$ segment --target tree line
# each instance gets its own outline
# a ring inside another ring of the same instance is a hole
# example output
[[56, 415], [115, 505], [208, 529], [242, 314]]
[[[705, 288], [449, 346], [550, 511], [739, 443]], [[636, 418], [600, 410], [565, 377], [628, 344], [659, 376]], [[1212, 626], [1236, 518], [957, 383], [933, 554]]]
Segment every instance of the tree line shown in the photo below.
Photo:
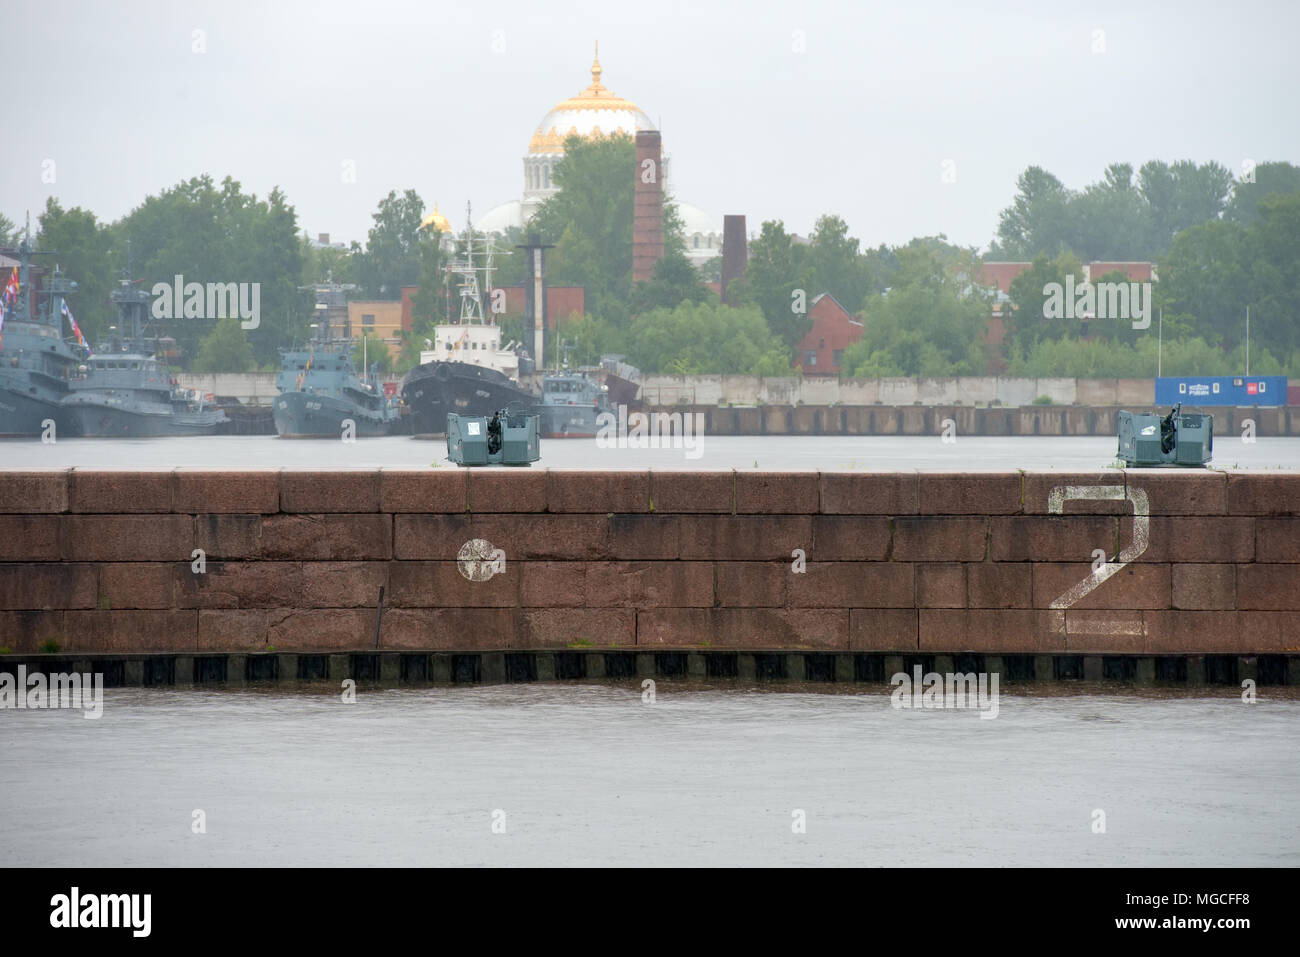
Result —
[[[862, 377], [980, 375], [995, 367], [1016, 375], [1127, 376], [1153, 374], [1156, 327], [1137, 331], [1126, 321], [1047, 318], [1043, 309], [1045, 284], [1083, 279], [1082, 264], [1092, 261], [1148, 261], [1158, 264], [1153, 303], [1163, 326], [1165, 372], [1238, 372], [1244, 365], [1244, 314], [1251, 307], [1251, 371], [1300, 373], [1300, 169], [1288, 163], [1262, 163], [1237, 178], [1217, 163], [1111, 164], [1097, 182], [1075, 192], [1039, 166], [1024, 170], [987, 253], [951, 244], [944, 235], [916, 238], [903, 245], [862, 248], [840, 216], [824, 214], [807, 237], [794, 236], [780, 221], [765, 221], [749, 244], [747, 274], [730, 286], [725, 306], [688, 259], [683, 226], [670, 195], [664, 200], [665, 254], [646, 283], [631, 280], [635, 144], [625, 135], [591, 141], [571, 137], [553, 175], [560, 190], [544, 202], [526, 229], [554, 246], [546, 263], [549, 283], [585, 287], [585, 315], [568, 318], [556, 334], [573, 362], [589, 363], [614, 352], [648, 372], [789, 374], [797, 345], [810, 328], [806, 304], [825, 291], [863, 321], [864, 335], [843, 357], [844, 374]], [[259, 329], [243, 331], [236, 320], [174, 322], [160, 332], [178, 340], [186, 366], [205, 372], [277, 367], [277, 350], [308, 335], [314, 283], [328, 280], [355, 285], [354, 298], [396, 300], [403, 286], [415, 286], [413, 329], [394, 353], [375, 341], [367, 350], [382, 368], [403, 371], [415, 365], [425, 338], [456, 308], [457, 290], [448, 286], [447, 261], [463, 252], [467, 231], [459, 223], [454, 243], [421, 226], [427, 208], [416, 190], [392, 191], [379, 201], [365, 242], [342, 248], [314, 246], [299, 229], [297, 212], [278, 188], [261, 200], [228, 177], [218, 184], [205, 174], [164, 190], [111, 224], [80, 208], [65, 209], [52, 197], [39, 217], [38, 242], [80, 286], [73, 307], [89, 339], [101, 339], [115, 318], [108, 295], [127, 269], [145, 288], [174, 279], [261, 282], [262, 320]], [[980, 282], [981, 263], [1002, 260], [1031, 261], [1002, 304], [1006, 341], [990, 342], [987, 322], [998, 296]], [[512, 228], [495, 241], [496, 284], [525, 280], [524, 231]], [[503, 318], [504, 337], [525, 340], [520, 316]], [[0, 216], [0, 240], [16, 240], [15, 224]]]

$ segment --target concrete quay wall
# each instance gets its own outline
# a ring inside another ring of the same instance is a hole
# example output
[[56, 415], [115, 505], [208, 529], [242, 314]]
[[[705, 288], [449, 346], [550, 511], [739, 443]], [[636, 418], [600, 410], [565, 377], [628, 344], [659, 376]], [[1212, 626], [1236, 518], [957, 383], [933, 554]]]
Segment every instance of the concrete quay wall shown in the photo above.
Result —
[[[386, 652], [684, 651], [704, 655], [736, 650], [809, 654], [1096, 656], [1225, 655], [1239, 657], [1300, 655], [1300, 473], [1113, 469], [1094, 473], [795, 472], [595, 472], [547, 470], [107, 471], [0, 471], [0, 645], [16, 654], [219, 654], [372, 652]], [[462, 561], [466, 545], [479, 540], [478, 561]]]
[[1008, 377], [885, 378], [856, 379], [814, 375], [764, 378], [742, 375], [684, 375], [646, 374], [641, 380], [640, 400], [651, 405], [691, 404], [705, 406], [728, 405], [837, 405], [858, 406], [885, 405], [987, 405], [1016, 406], [1029, 405], [1044, 396], [1057, 405], [1148, 406], [1155, 396], [1153, 379], [1012, 378]]
[[[948, 422], [950, 434], [985, 436], [1115, 436], [1118, 406], [1029, 405], [1017, 407], [974, 407], [967, 405], [776, 405], [741, 407], [679, 404], [651, 407], [646, 411], [662, 413], [697, 413], [702, 416], [706, 435], [942, 435]], [[1240, 436], [1250, 423], [1256, 437], [1300, 436], [1300, 407], [1186, 407], [1183, 411], [1213, 414], [1215, 435], [1220, 438]], [[1127, 406], [1130, 411], [1144, 411], [1154, 408], [1149, 402]]]

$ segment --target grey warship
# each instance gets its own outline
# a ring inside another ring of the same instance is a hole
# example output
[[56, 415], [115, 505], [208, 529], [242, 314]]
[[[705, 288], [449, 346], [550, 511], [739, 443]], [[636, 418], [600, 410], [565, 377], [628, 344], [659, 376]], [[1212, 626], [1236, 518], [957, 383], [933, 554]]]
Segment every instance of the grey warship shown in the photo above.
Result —
[[47, 423], [54, 423], [57, 434], [68, 434], [73, 431], [66, 422], [61, 402], [70, 392], [69, 382], [79, 364], [87, 355], [86, 350], [65, 340], [62, 333], [66, 294], [76, 292], [76, 283], [66, 280], [56, 269], [46, 286], [43, 307], [33, 311], [30, 284], [30, 259], [33, 252], [28, 236], [19, 245], [19, 276], [16, 300], [6, 319], [0, 322], [0, 436], [35, 436], [46, 431]]
[[543, 400], [532, 409], [541, 415], [541, 434], [543, 438], [585, 438], [598, 436], [599, 415], [610, 411], [608, 388], [579, 372], [572, 372], [566, 367], [543, 377]]
[[213, 434], [228, 419], [222, 410], [206, 403], [198, 393], [179, 388], [167, 367], [157, 360], [154, 342], [144, 335], [149, 296], [129, 279], [122, 279], [111, 297], [119, 312], [118, 336], [98, 346], [93, 355], [82, 363], [70, 383], [71, 393], [60, 403], [73, 434], [89, 437], [141, 437]]
[[388, 436], [398, 422], [399, 412], [396, 404], [385, 396], [368, 369], [364, 378], [356, 373], [353, 358], [353, 342], [350, 337], [334, 338], [331, 313], [341, 310], [346, 313], [345, 287], [329, 283], [316, 286], [318, 320], [315, 334], [305, 348], [281, 350], [282, 365], [275, 381], [280, 394], [274, 399], [273, 416], [277, 433], [284, 438], [342, 437], [346, 423], [351, 421], [354, 437]]

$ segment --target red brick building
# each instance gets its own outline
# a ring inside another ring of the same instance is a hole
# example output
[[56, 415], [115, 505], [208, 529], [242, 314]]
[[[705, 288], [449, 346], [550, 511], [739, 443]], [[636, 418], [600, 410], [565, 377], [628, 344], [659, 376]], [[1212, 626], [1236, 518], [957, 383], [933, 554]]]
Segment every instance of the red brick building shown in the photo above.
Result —
[[[585, 288], [581, 286], [559, 286], [547, 285], [546, 290], [547, 311], [546, 328], [553, 331], [558, 320], [566, 320], [573, 316], [581, 317], [585, 311]], [[494, 288], [504, 290], [506, 297], [504, 317], [515, 318], [523, 316], [525, 310], [526, 292], [524, 285], [505, 285]], [[401, 328], [407, 331], [413, 330], [412, 298], [418, 293], [418, 286], [403, 286], [401, 292], [402, 311]]]
[[[982, 263], [976, 278], [977, 284], [986, 287], [996, 287], [997, 293], [987, 326], [984, 342], [989, 349], [989, 374], [1001, 374], [1005, 369], [1005, 363], [996, 352], [1004, 342], [1006, 332], [1004, 308], [1009, 299], [1011, 283], [1019, 275], [1032, 266], [1031, 262], [992, 261]], [[1082, 265], [1084, 281], [1099, 282], [1103, 276], [1113, 272], [1120, 272], [1131, 282], [1158, 281], [1154, 264], [1149, 262], [1094, 262]]]
[[813, 301], [808, 316], [813, 322], [812, 328], [799, 344], [795, 363], [805, 375], [838, 375], [841, 371], [844, 350], [863, 336], [863, 323], [851, 314], [829, 293], [821, 293]]

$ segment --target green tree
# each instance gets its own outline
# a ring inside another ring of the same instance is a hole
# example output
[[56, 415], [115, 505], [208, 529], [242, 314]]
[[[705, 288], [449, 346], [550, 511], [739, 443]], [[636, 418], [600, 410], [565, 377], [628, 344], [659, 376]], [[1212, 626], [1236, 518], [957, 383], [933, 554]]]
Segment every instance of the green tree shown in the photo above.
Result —
[[1149, 236], [1153, 252], [1148, 253], [1149, 258], [1168, 250], [1175, 235], [1183, 229], [1218, 218], [1223, 212], [1232, 186], [1232, 175], [1226, 168], [1215, 162], [1198, 165], [1191, 161], [1180, 161], [1170, 164], [1159, 161], [1150, 161], [1142, 166], [1138, 175], [1138, 187], [1148, 208]]
[[738, 304], [752, 304], [760, 310], [771, 333], [784, 345], [788, 357], [813, 324], [807, 318], [807, 311], [818, 292], [815, 288], [816, 278], [806, 259], [806, 248], [795, 244], [792, 236], [785, 231], [783, 221], [764, 221], [758, 238], [749, 243], [749, 257], [744, 277], [728, 287], [729, 299]]
[[1257, 219], [1259, 204], [1263, 197], [1272, 194], [1292, 194], [1300, 192], [1300, 168], [1287, 162], [1265, 162], [1257, 165], [1253, 170], [1254, 182], [1236, 181], [1232, 187], [1232, 196], [1224, 217], [1243, 225], [1249, 225]]
[[[1082, 326], [1082, 320], [1077, 316], [1068, 319], [1065, 305], [1068, 277], [1074, 276], [1074, 288], [1078, 288], [1083, 282], [1082, 266], [1071, 253], [1062, 253], [1051, 260], [1044, 253], [1035, 257], [1029, 269], [1022, 272], [1012, 280], [1009, 291], [1010, 307], [1004, 319], [1009, 339], [1025, 353], [1039, 342], [1077, 336]], [[1061, 307], [1059, 314], [1049, 315], [1048, 302], [1050, 291], [1059, 286]]]
[[[1256, 371], [1255, 348], [1262, 343], [1280, 356], [1300, 358], [1300, 193], [1273, 193], [1260, 199], [1257, 206], [1257, 218], [1250, 226], [1246, 239], [1245, 256], [1251, 276], [1250, 292], [1252, 352], [1251, 371]], [[1244, 332], [1244, 319], [1235, 328]]]
[[992, 255], [1021, 259], [1030, 259], [1041, 254], [1055, 256], [1069, 249], [1068, 234], [1068, 211], [1071, 195], [1058, 178], [1040, 167], [1030, 166], [1017, 179], [1017, 193], [1011, 205], [999, 215], [998, 248]]
[[644, 371], [686, 374], [708, 374], [729, 373], [759, 375], [790, 375], [788, 355], [768, 329], [761, 312], [754, 306], [734, 308], [714, 302], [699, 303], [685, 302], [672, 309], [655, 309], [640, 315], [626, 335], [628, 361]]
[[1232, 182], [1230, 173], [1218, 163], [1150, 161], [1141, 167], [1135, 180], [1132, 165], [1118, 162], [1107, 167], [1101, 180], [1077, 192], [1066, 189], [1059, 179], [1039, 167], [1030, 167], [1018, 178], [1018, 190], [1011, 206], [1001, 212], [997, 239], [990, 253], [991, 258], [1031, 259], [1043, 252], [1051, 258], [1069, 250], [1087, 261], [1154, 261], [1168, 249], [1174, 235], [1180, 230], [1220, 216]]
[[1159, 269], [1160, 282], [1155, 286], [1156, 306], [1163, 311], [1166, 330], [1171, 321], [1181, 324], [1191, 334], [1215, 345], [1226, 343], [1231, 347], [1240, 338], [1244, 338], [1244, 310], [1251, 297], [1251, 264], [1246, 260], [1247, 230], [1234, 221], [1215, 220], [1184, 230], [1177, 235], [1169, 252]]
[[631, 300], [632, 312], [639, 313], [657, 308], [673, 308], [683, 302], [704, 302], [714, 296], [703, 283], [703, 278], [683, 253], [668, 253], [655, 264], [651, 280], [637, 283], [632, 291]]
[[[636, 165], [633, 139], [622, 133], [591, 141], [572, 135], [565, 141], [565, 155], [554, 167], [554, 181], [560, 190], [542, 203], [525, 231], [539, 233], [545, 242], [556, 244], [547, 261], [548, 282], [583, 285], [587, 310], [623, 326], [630, 319], [632, 296], [632, 236], [634, 193], [639, 170]], [[667, 196], [664, 201], [665, 259], [685, 259], [684, 231], [674, 203]], [[524, 274], [523, 257], [515, 254], [513, 264], [503, 267], [503, 277]], [[655, 297], [682, 287], [666, 281], [649, 294]], [[672, 262], [667, 268], [672, 276], [677, 265]]]
[[305, 232], [301, 238], [301, 252], [304, 268], [299, 282], [300, 286], [310, 286], [318, 283], [331, 282], [343, 284], [359, 284], [359, 274], [360, 260], [364, 250], [354, 241], [348, 249], [331, 246], [315, 247]]
[[838, 215], [826, 214], [817, 220], [806, 251], [806, 262], [813, 275], [813, 295], [829, 292], [851, 312], [859, 311], [873, 286], [873, 276], [867, 260], [859, 252], [859, 241], [849, 236], [847, 224]]
[[7, 248], [15, 248], [21, 239], [25, 230], [5, 215], [0, 212], [0, 247]]
[[55, 197], [49, 197], [38, 219], [39, 232], [35, 244], [38, 250], [52, 252], [51, 256], [40, 259], [48, 269], [58, 264], [67, 279], [77, 283], [77, 292], [69, 296], [70, 306], [84, 335], [92, 345], [102, 339], [117, 315], [109, 297], [115, 284], [111, 266], [111, 251], [113, 243], [113, 228], [96, 220], [95, 214], [77, 207], [65, 211]]
[[849, 377], [910, 376], [945, 376], [983, 374], [986, 360], [980, 340], [986, 327], [989, 310], [988, 297], [969, 282], [975, 263], [962, 255], [945, 264], [946, 250], [920, 239], [896, 250], [899, 265], [894, 284], [886, 295], [869, 298], [863, 316], [864, 336], [845, 351], [842, 367]]
[[353, 344], [353, 358], [355, 367], [367, 375], [372, 367], [382, 373], [392, 372], [394, 368], [394, 359], [388, 345], [372, 331], [367, 329]]
[[[303, 274], [303, 253], [295, 211], [277, 187], [263, 200], [242, 191], [239, 183], [227, 176], [219, 187], [205, 174], [150, 196], [114, 227], [113, 261], [120, 271], [128, 268], [147, 291], [159, 282], [170, 285], [178, 274], [187, 282], [255, 283], [259, 289], [259, 326], [249, 331], [249, 339], [259, 363], [275, 363], [279, 347], [305, 333], [312, 297], [297, 288]], [[196, 356], [200, 340], [212, 330], [218, 317], [162, 319], [157, 331], [174, 336], [188, 362]]]
[[229, 317], [218, 321], [212, 332], [203, 339], [198, 355], [193, 365], [194, 371], [207, 373], [248, 372], [256, 367], [253, 350], [238, 317]]
[[429, 241], [426, 232], [419, 230], [424, 214], [424, 203], [414, 190], [409, 189], [400, 194], [392, 190], [380, 203], [372, 217], [374, 224], [369, 232], [365, 250], [360, 258], [358, 274], [364, 297], [391, 300], [399, 298], [401, 286], [416, 285], [420, 278], [422, 266], [421, 245]]

